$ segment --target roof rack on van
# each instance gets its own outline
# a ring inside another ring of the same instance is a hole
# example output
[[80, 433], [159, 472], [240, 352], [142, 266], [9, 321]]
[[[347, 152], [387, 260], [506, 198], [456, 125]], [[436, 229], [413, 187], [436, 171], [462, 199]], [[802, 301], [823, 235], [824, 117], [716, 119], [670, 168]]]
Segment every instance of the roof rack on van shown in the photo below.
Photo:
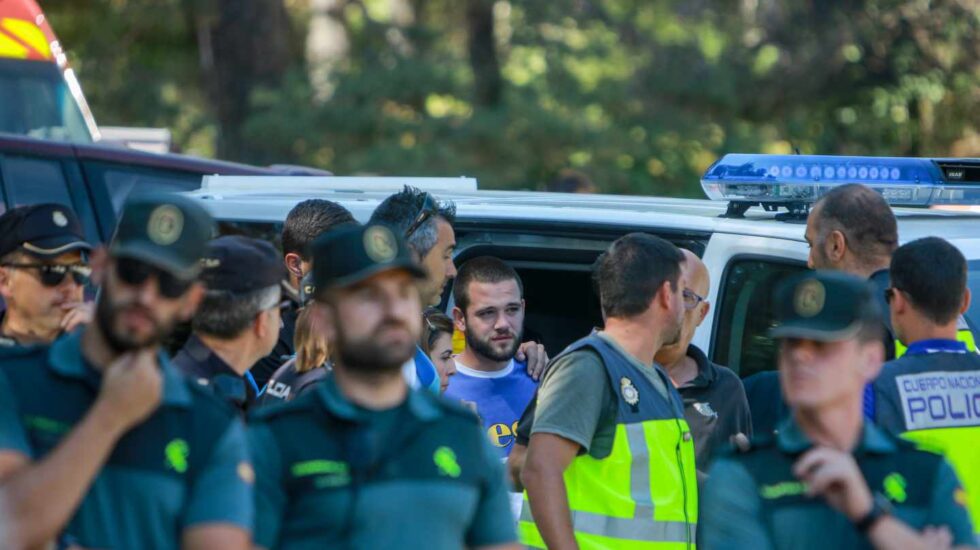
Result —
[[710, 199], [730, 201], [725, 217], [742, 217], [751, 206], [761, 206], [769, 212], [785, 207], [790, 212], [776, 217], [784, 219], [805, 219], [809, 206], [834, 187], [851, 183], [863, 184], [879, 192], [889, 204], [906, 206], [969, 205], [980, 204], [980, 159], [948, 159], [801, 155], [728, 154], [711, 166], [702, 178], [702, 187]]
[[314, 193], [331, 191], [342, 192], [397, 192], [407, 185], [429, 192], [437, 193], [444, 192], [477, 191], [477, 179], [466, 177], [386, 177], [362, 176], [349, 177], [327, 176], [232, 176], [210, 175], [204, 177], [200, 193], [218, 196], [225, 194], [262, 192], [281, 192]]

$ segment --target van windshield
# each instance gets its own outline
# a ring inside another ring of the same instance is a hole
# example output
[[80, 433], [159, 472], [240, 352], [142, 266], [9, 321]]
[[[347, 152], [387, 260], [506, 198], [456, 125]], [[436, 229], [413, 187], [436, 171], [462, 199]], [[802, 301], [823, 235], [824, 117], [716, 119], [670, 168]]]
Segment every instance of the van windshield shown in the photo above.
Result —
[[93, 141], [82, 114], [56, 63], [47, 62], [0, 58], [0, 132], [46, 139], [79, 143], [89, 143]]

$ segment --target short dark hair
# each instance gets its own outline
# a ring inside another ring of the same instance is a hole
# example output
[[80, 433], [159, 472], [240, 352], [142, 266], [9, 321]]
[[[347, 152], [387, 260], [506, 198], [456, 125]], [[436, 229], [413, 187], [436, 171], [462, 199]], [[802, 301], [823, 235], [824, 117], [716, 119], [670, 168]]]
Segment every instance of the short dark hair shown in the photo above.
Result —
[[454, 332], [454, 325], [452, 319], [435, 307], [429, 307], [423, 313], [423, 322], [421, 342], [423, 350], [426, 354], [431, 353], [432, 348], [437, 338], [442, 334], [448, 334], [452, 336]]
[[818, 209], [820, 238], [822, 241], [831, 230], [839, 230], [844, 234], [849, 248], [860, 258], [869, 264], [874, 258], [889, 257], [898, 246], [898, 232], [896, 219], [891, 208], [880, 193], [866, 186], [858, 184], [846, 184], [833, 189], [819, 199], [813, 209]]
[[416, 188], [406, 185], [403, 190], [386, 198], [374, 211], [370, 219], [370, 223], [376, 223], [385, 225], [391, 228], [398, 234], [406, 238], [408, 245], [421, 257], [425, 257], [436, 244], [438, 237], [436, 217], [442, 218], [451, 225], [455, 222], [456, 208], [453, 202], [437, 202], [437, 216], [432, 216], [416, 228], [411, 235], [405, 237], [405, 233], [412, 227], [419, 215], [425, 203], [428, 193]]
[[954, 246], [944, 239], [937, 237], [927, 237], [912, 241], [898, 248], [892, 257], [890, 273], [892, 287], [907, 294], [914, 307], [934, 323], [943, 325], [955, 320], [959, 315], [963, 297], [967, 287], [967, 264], [964, 255]]
[[615, 241], [597, 260], [593, 268], [593, 280], [598, 290], [604, 316], [624, 318], [633, 317], [646, 311], [655, 295], [665, 282], [669, 282], [676, 292], [684, 256], [678, 248], [664, 239], [644, 233], [631, 233]]
[[235, 338], [248, 328], [261, 312], [277, 304], [281, 293], [279, 285], [270, 287], [243, 294], [237, 294], [226, 291], [207, 290], [192, 320], [192, 329], [196, 332], [226, 340]]
[[522, 300], [524, 293], [523, 283], [517, 272], [510, 266], [498, 258], [490, 256], [482, 256], [467, 261], [459, 269], [454, 282], [453, 293], [455, 305], [465, 312], [470, 302], [468, 290], [471, 282], [496, 283], [512, 280], [516, 281]]
[[284, 254], [295, 253], [306, 259], [308, 255], [307, 248], [312, 241], [322, 234], [335, 227], [342, 224], [357, 223], [354, 217], [346, 208], [332, 201], [321, 199], [310, 199], [299, 203], [288, 213], [283, 227], [281, 239]]

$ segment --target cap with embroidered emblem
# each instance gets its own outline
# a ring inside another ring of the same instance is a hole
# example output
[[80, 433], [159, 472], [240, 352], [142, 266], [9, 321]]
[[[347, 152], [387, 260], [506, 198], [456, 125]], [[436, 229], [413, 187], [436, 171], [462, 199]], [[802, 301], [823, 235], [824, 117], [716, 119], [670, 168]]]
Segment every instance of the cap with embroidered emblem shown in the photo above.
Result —
[[882, 323], [882, 313], [873, 294], [873, 288], [868, 282], [846, 273], [833, 271], [808, 271], [791, 277], [778, 285], [774, 293], [775, 317], [778, 324], [769, 333], [774, 338], [802, 338], [820, 341], [839, 341], [851, 338], [866, 326]]
[[92, 247], [85, 238], [82, 226], [72, 210], [66, 206], [46, 203], [19, 207], [9, 210], [0, 217], [0, 257], [19, 249], [41, 258], [52, 258], [67, 252], [75, 250], [89, 251]]
[[201, 259], [205, 256], [208, 241], [211, 237], [214, 229], [213, 219], [203, 207], [187, 197], [173, 194], [146, 193], [130, 197], [126, 202], [109, 251], [113, 256], [133, 258], [166, 270], [178, 278], [187, 280], [197, 276], [201, 268]]
[[317, 294], [330, 288], [350, 286], [379, 273], [390, 270], [403, 270], [418, 278], [425, 278], [425, 273], [413, 259], [411, 253], [403, 239], [392, 232], [388, 227], [380, 225], [342, 227], [316, 238], [311, 247], [313, 258], [313, 285]]

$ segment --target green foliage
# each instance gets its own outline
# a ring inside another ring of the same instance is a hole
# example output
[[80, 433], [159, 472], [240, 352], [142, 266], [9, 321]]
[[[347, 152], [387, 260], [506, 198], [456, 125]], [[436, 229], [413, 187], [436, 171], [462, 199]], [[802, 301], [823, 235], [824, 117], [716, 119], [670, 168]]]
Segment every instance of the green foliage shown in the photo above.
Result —
[[[294, 48], [293, 62], [279, 82], [251, 88], [248, 113], [240, 127], [248, 156], [234, 159], [261, 164], [295, 162], [325, 168], [338, 174], [471, 175], [493, 188], [541, 188], [562, 169], [575, 168], [589, 175], [603, 192], [701, 196], [697, 178], [724, 152], [786, 152], [905, 155], [980, 155], [980, 93], [980, 13], [967, 2], [905, 2], [869, 0], [851, 2], [611, 0], [498, 1], [493, 4], [496, 50], [505, 89], [497, 105], [479, 105], [469, 48], [470, 6], [486, 0], [402, 0], [411, 17], [396, 18], [391, 0], [338, 0], [333, 12], [346, 34], [347, 52], [329, 65], [305, 57], [303, 47]], [[98, 120], [107, 124], [170, 126], [181, 149], [211, 155], [222, 132], [205, 87], [211, 75], [202, 66], [195, 20], [202, 8], [191, 0], [59, 0], [43, 5], [67, 49]], [[300, 38], [313, 30], [310, 1], [284, 1]]]

